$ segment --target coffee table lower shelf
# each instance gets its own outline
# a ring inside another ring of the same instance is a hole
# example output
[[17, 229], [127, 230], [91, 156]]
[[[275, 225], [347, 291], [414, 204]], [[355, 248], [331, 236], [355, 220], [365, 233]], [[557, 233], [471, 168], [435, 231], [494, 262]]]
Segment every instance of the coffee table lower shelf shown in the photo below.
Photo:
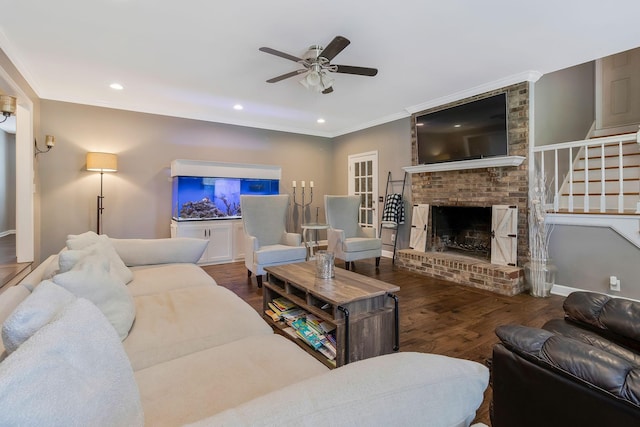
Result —
[[326, 366], [332, 369], [338, 367], [335, 359], [331, 360], [326, 357], [320, 352], [315, 350], [306, 343], [299, 337], [293, 336], [284, 330], [289, 327], [284, 321], [275, 322], [268, 316], [263, 316], [267, 322], [271, 325], [274, 331], [279, 334], [292, 341], [309, 354], [315, 358]]
[[[337, 270], [335, 279], [315, 279], [315, 262], [306, 262], [267, 268], [269, 279], [263, 286], [263, 316], [276, 332], [290, 339], [319, 361], [331, 368], [342, 366], [348, 363], [393, 352], [399, 350], [399, 333], [398, 298], [393, 292], [399, 291], [399, 287], [349, 271]], [[335, 360], [329, 360], [326, 356], [309, 345], [304, 339], [290, 334], [285, 329], [289, 327], [283, 320], [275, 321], [265, 313], [270, 302], [282, 296], [301, 309], [334, 326], [336, 354]]]

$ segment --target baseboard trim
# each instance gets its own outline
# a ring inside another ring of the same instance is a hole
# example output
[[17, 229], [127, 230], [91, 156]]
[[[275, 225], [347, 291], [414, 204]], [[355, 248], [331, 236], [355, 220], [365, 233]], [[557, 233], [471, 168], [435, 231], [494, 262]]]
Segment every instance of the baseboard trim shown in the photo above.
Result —
[[563, 296], [565, 297], [574, 292], [583, 291], [594, 292], [602, 294], [607, 295], [614, 298], [620, 298], [632, 301], [640, 301], [636, 299], [615, 295], [603, 293], [603, 292], [592, 291], [588, 290], [561, 285], [554, 284], [550, 292], [553, 295]]
[[382, 254], [381, 252], [382, 257], [389, 258], [393, 258], [393, 251], [382, 250]]
[[3, 237], [14, 234], [14, 235], [16, 234], [16, 230], [5, 230], [7, 231], [0, 232], [0, 238]]

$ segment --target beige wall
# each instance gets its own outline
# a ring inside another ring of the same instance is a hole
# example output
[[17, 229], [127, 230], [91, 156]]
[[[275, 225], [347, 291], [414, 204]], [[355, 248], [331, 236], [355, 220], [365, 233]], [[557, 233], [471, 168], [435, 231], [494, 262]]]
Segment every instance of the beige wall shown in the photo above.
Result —
[[[391, 171], [393, 180], [401, 180], [404, 175], [403, 166], [411, 166], [411, 133], [410, 118], [405, 118], [360, 131], [334, 138], [333, 165], [333, 180], [331, 188], [332, 194], [346, 194], [348, 190], [348, 156], [365, 152], [378, 151], [378, 169], [379, 175], [378, 184], [380, 196], [384, 196], [388, 172]], [[408, 247], [410, 228], [411, 191], [410, 186], [411, 179], [408, 175], [405, 193], [405, 203], [407, 215], [406, 224], [399, 232], [398, 248]], [[378, 203], [378, 222], [382, 214], [383, 203]], [[401, 187], [396, 184], [389, 192], [401, 192]], [[384, 250], [394, 250], [389, 245], [385, 245]], [[387, 236], [383, 235], [383, 241], [388, 242]]]
[[[379, 154], [379, 187], [383, 196], [388, 170], [392, 171], [395, 180], [403, 176], [402, 167], [410, 164], [410, 127], [408, 118], [350, 134], [332, 140], [324, 138], [110, 109], [43, 100], [41, 104], [42, 114], [42, 134], [56, 135], [56, 146], [50, 152], [38, 156], [38, 179], [37, 192], [42, 204], [41, 233], [41, 260], [64, 246], [66, 235], [79, 233], [96, 228], [96, 203], [100, 182], [99, 174], [85, 171], [85, 156], [88, 151], [104, 151], [118, 154], [119, 168], [117, 173], [104, 175], [104, 232], [114, 237], [168, 237], [171, 212], [170, 162], [175, 159], [183, 159], [277, 165], [282, 167], [281, 193], [291, 194], [291, 180], [315, 181], [314, 200], [305, 213], [305, 221], [315, 220], [316, 207], [320, 207], [320, 221], [324, 221], [323, 194], [345, 194], [347, 190], [347, 155], [376, 150]], [[300, 231], [302, 212], [291, 209], [290, 229]]]
[[66, 235], [96, 229], [96, 197], [99, 192], [100, 174], [86, 171], [85, 156], [88, 151], [112, 152], [118, 155], [118, 173], [104, 174], [104, 233], [114, 237], [133, 237], [142, 238], [169, 237], [171, 210], [170, 162], [175, 159], [181, 159], [277, 165], [282, 167], [281, 193], [290, 193], [292, 180], [315, 181], [318, 202], [329, 188], [333, 167], [332, 148], [330, 139], [243, 127], [43, 100], [41, 104], [42, 112], [42, 133], [56, 136], [56, 146], [49, 153], [38, 156], [39, 185], [37, 189], [42, 205], [42, 252], [41, 259], [60, 250], [64, 246]]

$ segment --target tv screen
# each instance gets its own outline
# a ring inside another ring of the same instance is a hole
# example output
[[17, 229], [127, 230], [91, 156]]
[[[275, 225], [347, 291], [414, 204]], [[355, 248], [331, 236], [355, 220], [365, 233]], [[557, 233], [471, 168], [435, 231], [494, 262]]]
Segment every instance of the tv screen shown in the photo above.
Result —
[[476, 159], [508, 155], [506, 93], [497, 95], [416, 117], [416, 130], [418, 150], [418, 164], [427, 164]]

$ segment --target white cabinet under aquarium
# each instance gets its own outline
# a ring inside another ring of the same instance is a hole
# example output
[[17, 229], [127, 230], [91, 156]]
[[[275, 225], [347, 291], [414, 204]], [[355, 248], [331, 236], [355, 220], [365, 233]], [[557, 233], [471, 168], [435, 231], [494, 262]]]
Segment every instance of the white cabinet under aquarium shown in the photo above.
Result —
[[207, 248], [199, 261], [200, 264], [209, 264], [229, 262], [244, 259], [234, 255], [238, 241], [242, 246], [243, 238], [243, 233], [241, 220], [237, 220], [219, 221], [209, 221], [182, 223], [176, 221], [172, 221], [171, 232], [171, 237], [184, 237], [205, 239], [209, 241]]
[[244, 258], [244, 234], [241, 220], [240, 195], [264, 195], [279, 194], [279, 184], [282, 169], [278, 166], [239, 164], [185, 160], [174, 160], [171, 165], [172, 189], [172, 210], [171, 237], [190, 237], [210, 240], [208, 246], [199, 263], [210, 264], [237, 261]]

